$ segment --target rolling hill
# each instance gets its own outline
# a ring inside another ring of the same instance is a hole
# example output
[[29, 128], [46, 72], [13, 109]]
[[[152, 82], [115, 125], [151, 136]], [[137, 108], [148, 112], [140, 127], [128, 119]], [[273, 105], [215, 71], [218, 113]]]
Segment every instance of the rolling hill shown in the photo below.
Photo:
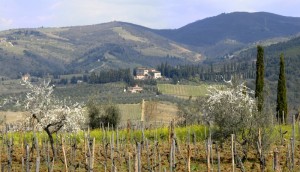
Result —
[[201, 54], [190, 50], [186, 46], [182, 45], [156, 34], [141, 26], [120, 22], [111, 22], [103, 24], [86, 26], [55, 28], [18, 29], [0, 32], [1, 43], [0, 44], [0, 52], [1, 70], [0, 75], [5, 76], [14, 77], [19, 74], [28, 72], [33, 73], [43, 72], [44, 73], [63, 72], [94, 71], [111, 68], [130, 68], [138, 66], [155, 66], [163, 62], [167, 61], [172, 64], [200, 62], [203, 58]]
[[[298, 106], [300, 103], [300, 95], [299, 91], [300, 87], [300, 67], [299, 69], [300, 61], [300, 36], [287, 41], [281, 42], [276, 44], [268, 45], [264, 46], [265, 62], [265, 76], [267, 80], [269, 96], [275, 101], [276, 99], [277, 82], [279, 73], [279, 66], [280, 54], [282, 53], [284, 54], [285, 68], [287, 84], [287, 94], [289, 105], [289, 109], [294, 109], [298, 110]], [[243, 61], [251, 61], [256, 60], [256, 51], [257, 53], [256, 47], [239, 52], [232, 60]]]
[[194, 22], [180, 28], [172, 30], [157, 30], [156, 33], [175, 41], [183, 44], [190, 45], [203, 51], [204, 54], [208, 56], [221, 56], [224, 54], [233, 52], [240, 48], [260, 41], [274, 38], [291, 36], [300, 32], [300, 17], [289, 17], [263, 12], [250, 13], [244, 12], [234, 12], [226, 14], [225, 13]]
[[16, 77], [22, 73], [30, 73], [38, 75], [49, 73], [76, 73], [85, 71], [90, 72], [114, 68], [132, 68], [138, 66], [150, 66], [154, 67], [163, 62], [167, 62], [172, 65], [194, 63], [221, 61], [224, 56], [238, 52], [244, 49], [248, 49], [259, 43], [264, 42], [267, 44], [289, 40], [291, 36], [300, 32], [300, 18], [292, 17], [287, 17], [269, 13], [261, 12], [256, 13], [234, 12], [235, 13], [224, 14], [200, 20], [177, 29], [155, 30], [134, 24], [122, 22], [112, 22], [95, 25], [51, 28], [14, 29], [0, 32], [0, 76], [5, 77]]

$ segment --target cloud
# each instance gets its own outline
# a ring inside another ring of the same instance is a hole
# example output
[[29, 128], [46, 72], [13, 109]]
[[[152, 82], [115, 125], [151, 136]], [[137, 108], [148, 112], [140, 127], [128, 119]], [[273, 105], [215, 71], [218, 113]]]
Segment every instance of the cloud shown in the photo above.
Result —
[[0, 16], [2, 17], [0, 23], [0, 30], [4, 28], [3, 25], [16, 28], [21, 27], [28, 27], [49, 26], [54, 27], [95, 24], [117, 20], [118, 21], [130, 22], [152, 28], [177, 28], [200, 19], [217, 15], [226, 12], [244, 11], [251, 12], [263, 11], [275, 13], [288, 16], [300, 16], [300, 12], [298, 8], [300, 5], [300, 1], [292, 0], [266, 0], [262, 1], [258, 0], [186, 0], [101, 0], [90, 0], [86, 1], [78, 0], [44, 0], [39, 3], [32, 0], [27, 1], [21, 0], [0, 1]]
[[[186, 1], [178, 0], [153, 0], [149, 1], [133, 0], [91, 0], [87, 1], [77, 0], [61, 0], [52, 4], [52, 8], [55, 12], [57, 21], [52, 21], [61, 26], [72, 25], [81, 25], [102, 23], [116, 20], [134, 23], [153, 28], [177, 28], [194, 21], [208, 17], [214, 16], [226, 12], [226, 13], [238, 11], [256, 12], [261, 11], [273, 12], [285, 15], [292, 13], [292, 10], [285, 10], [288, 9], [293, 9], [293, 11], [297, 11], [298, 17], [299, 15], [298, 9], [294, 9], [300, 5], [298, 2], [288, 3], [281, 0], [267, 0], [263, 1], [253, 0], [230, 0], [232, 1], [224, 0], [184, 0]], [[286, 5], [284, 9], [280, 8], [282, 4]], [[289, 6], [293, 4], [293, 8]]]
[[60, 1], [58, 2], [54, 2], [54, 3], [50, 5], [49, 9], [52, 10], [58, 9], [62, 6], [62, 2]]
[[[59, 5], [51, 5], [52, 13], [56, 15], [59, 19], [56, 24], [73, 25], [78, 25], [79, 22], [80, 25], [89, 24], [94, 24], [112, 21], [116, 20], [121, 21], [133, 22], [139, 24], [145, 24], [149, 26], [157, 26], [159, 22], [159, 18], [162, 21], [164, 17], [162, 16], [163, 12], [160, 9], [159, 5], [151, 3], [147, 1], [143, 1], [129, 0], [128, 1], [118, 0], [110, 1], [112, 0], [101, 0], [103, 1], [95, 0], [91, 0], [87, 3], [80, 0], [75, 0], [71, 1], [65, 0], [61, 0]], [[57, 8], [52, 8], [54, 6]]]
[[54, 19], [55, 15], [43, 15], [41, 16], [37, 16], [37, 20], [41, 22], [46, 22]]
[[0, 25], [3, 27], [7, 27], [12, 26], [13, 22], [13, 20], [12, 19], [0, 18]]

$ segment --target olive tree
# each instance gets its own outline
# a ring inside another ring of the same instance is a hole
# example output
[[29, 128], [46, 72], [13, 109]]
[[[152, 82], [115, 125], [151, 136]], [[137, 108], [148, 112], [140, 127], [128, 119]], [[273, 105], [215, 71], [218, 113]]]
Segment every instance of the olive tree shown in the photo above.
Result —
[[265, 156], [269, 148], [273, 138], [273, 130], [270, 119], [272, 112], [270, 112], [265, 108], [260, 111], [257, 109], [257, 105], [256, 100], [254, 97], [254, 91], [248, 88], [245, 83], [239, 84], [234, 84], [230, 80], [229, 85], [216, 87], [216, 86], [209, 88], [209, 94], [205, 106], [205, 112], [209, 122], [213, 124], [214, 132], [213, 133], [214, 139], [222, 142], [229, 138], [231, 134], [236, 134], [236, 141], [241, 144], [243, 150], [243, 154], [242, 161], [246, 160], [249, 147], [256, 149], [261, 166], [263, 170], [265, 166]]
[[200, 97], [195, 100], [190, 99], [185, 101], [183, 101], [177, 104], [178, 112], [177, 110], [177, 115], [179, 119], [178, 122], [179, 125], [185, 126], [195, 124], [200, 124], [198, 123], [202, 122], [201, 115], [201, 106], [198, 106], [203, 104], [204, 100], [202, 97]]
[[103, 125], [107, 127], [107, 126], [111, 126], [115, 128], [119, 125], [121, 118], [121, 116], [119, 108], [115, 105], [110, 104], [105, 107], [104, 112], [100, 117], [100, 121]]
[[96, 104], [94, 99], [90, 99], [88, 103], [87, 104], [87, 112], [89, 120], [89, 125], [92, 129], [99, 128], [100, 128], [102, 124], [105, 127], [112, 126], [116, 128], [119, 124], [121, 119], [121, 114], [120, 110], [117, 105], [111, 104], [106, 105], [100, 104]]
[[215, 86], [209, 87], [209, 92], [207, 100], [205, 106], [205, 112], [208, 119], [207, 120], [215, 126], [214, 136], [220, 140], [223, 140], [227, 138], [232, 134], [236, 134], [245, 132], [245, 130], [249, 127], [252, 122], [253, 118], [253, 114], [257, 111], [255, 100], [251, 95], [255, 92], [246, 87], [244, 83], [237, 85], [233, 84], [230, 82], [229, 86]]

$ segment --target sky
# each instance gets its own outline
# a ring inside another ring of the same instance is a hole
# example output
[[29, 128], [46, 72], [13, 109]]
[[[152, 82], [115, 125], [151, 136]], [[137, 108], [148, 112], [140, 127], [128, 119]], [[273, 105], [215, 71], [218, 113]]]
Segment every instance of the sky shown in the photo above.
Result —
[[70, 26], [87, 25], [103, 23], [113, 21], [121, 21], [133, 23], [155, 29], [173, 29], [181, 27], [189, 23], [209, 17], [218, 15], [222, 13], [227, 13], [239, 11], [250, 12], [259, 12], [264, 11], [286, 16], [300, 17], [300, 0], [0, 0], [0, 30], [4, 30], [18, 28], [56, 27]]

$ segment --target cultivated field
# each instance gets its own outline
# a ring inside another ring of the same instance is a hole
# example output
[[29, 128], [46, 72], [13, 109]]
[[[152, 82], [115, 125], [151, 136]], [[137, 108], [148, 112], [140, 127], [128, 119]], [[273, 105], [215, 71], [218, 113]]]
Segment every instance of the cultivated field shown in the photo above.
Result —
[[189, 85], [185, 85], [163, 84], [158, 84], [158, 89], [163, 93], [161, 94], [174, 95], [176, 96], [188, 98], [190, 96], [195, 97], [206, 96], [207, 92], [208, 85], [207, 84], [197, 85], [199, 86]]
[[121, 117], [121, 121], [122, 123], [126, 123], [129, 120], [141, 120], [141, 104], [118, 104], [119, 110], [120, 108]]
[[[169, 123], [172, 119], [176, 119], [177, 115], [177, 106], [173, 104], [165, 102], [153, 101], [145, 101], [145, 113], [144, 111], [145, 117], [145, 121], [154, 125], [155, 123], [158, 124], [156, 125]], [[119, 109], [120, 107], [121, 117], [121, 124], [122, 126], [126, 126], [128, 120], [133, 121], [141, 121], [142, 107], [141, 103], [139, 104], [118, 104]]]
[[21, 80], [3, 80], [5, 81], [0, 81], [0, 96], [6, 95], [10, 94], [11, 95], [18, 93], [25, 92], [26, 90], [26, 88], [25, 87], [21, 85]]

